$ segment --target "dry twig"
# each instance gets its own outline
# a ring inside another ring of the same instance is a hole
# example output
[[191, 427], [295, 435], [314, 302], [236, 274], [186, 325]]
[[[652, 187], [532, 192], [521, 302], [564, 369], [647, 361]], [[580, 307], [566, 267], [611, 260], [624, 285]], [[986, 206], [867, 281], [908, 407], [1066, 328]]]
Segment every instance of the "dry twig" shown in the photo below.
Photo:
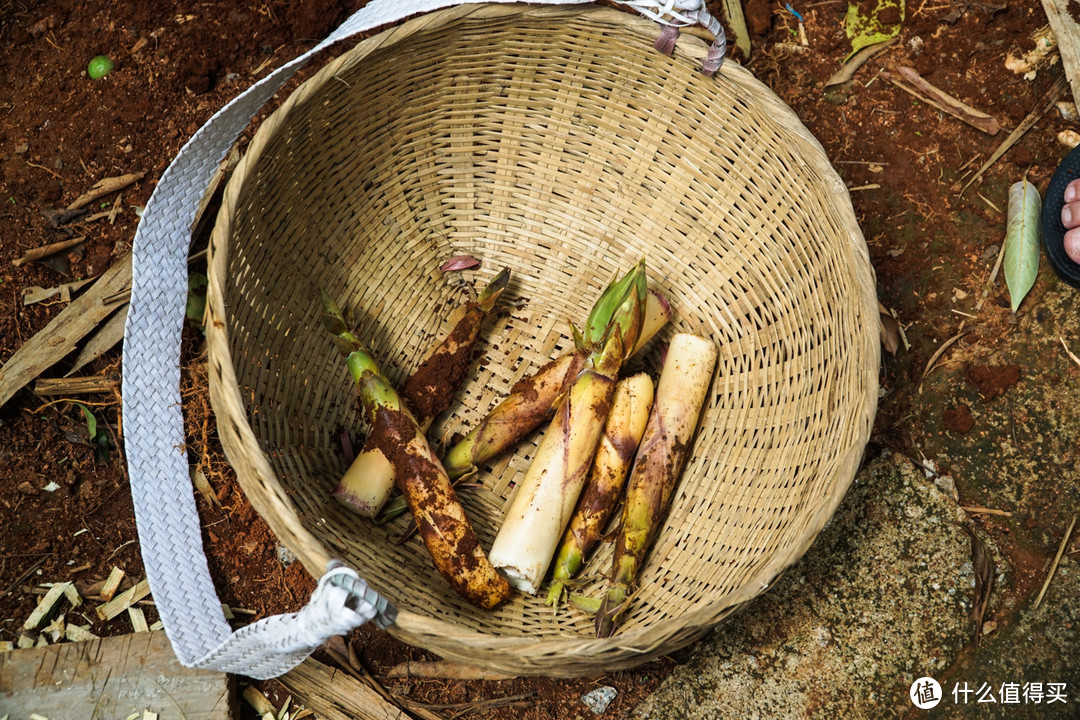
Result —
[[931, 84], [923, 78], [912, 67], [900, 66], [894, 69], [899, 78], [893, 76], [891, 72], [883, 71], [882, 75], [895, 86], [924, 102], [944, 112], [989, 135], [994, 135], [1000, 131], [1000, 126], [995, 118], [966, 104]]
[[1041, 603], [1045, 594], [1056, 571], [1059, 563], [1070, 538], [1076, 523], [1076, 517], [1074, 517], [1065, 533], [1049, 571], [1046, 579], [1039, 593], [1033, 606], [1033, 609], [1037, 609]]
[[960, 506], [960, 509], [971, 514], [981, 514], [996, 515], [1006, 517], [1012, 517], [1013, 513], [1010, 511], [973, 506]]
[[857, 71], [873, 56], [894, 44], [897, 39], [893, 39], [864, 47], [852, 56], [844, 66], [830, 77], [825, 83], [825, 88], [841, 84], [851, 79]]
[[481, 667], [446, 661], [407, 661], [395, 666], [387, 672], [387, 678], [396, 678], [413, 677], [460, 680], [507, 680], [515, 677]]
[[986, 170], [991, 166], [1002, 156], [1047, 112], [1054, 107], [1061, 93], [1065, 89], [1067, 82], [1063, 74], [1054, 83], [1042, 98], [1040, 103], [1032, 110], [1009, 136], [1004, 139], [994, 152], [975, 174], [959, 191], [959, 196], [963, 195], [967, 188], [982, 177]]
[[1066, 343], [1063, 337], [1059, 338], [1061, 343], [1070, 359], [1080, 367], [1080, 358], [1072, 352]]
[[85, 236], [82, 236], [53, 243], [29, 250], [23, 256], [12, 261], [12, 264], [16, 267], [20, 267], [26, 263], [47, 257], [75, 247], [81, 244], [86, 240]]

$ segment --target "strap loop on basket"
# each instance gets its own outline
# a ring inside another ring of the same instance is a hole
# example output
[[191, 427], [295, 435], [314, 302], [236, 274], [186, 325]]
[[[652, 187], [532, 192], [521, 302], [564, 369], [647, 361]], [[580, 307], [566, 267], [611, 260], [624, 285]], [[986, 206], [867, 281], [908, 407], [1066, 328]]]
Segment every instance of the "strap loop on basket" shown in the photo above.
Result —
[[374, 616], [369, 618], [381, 629], [386, 629], [395, 622], [398, 613], [396, 606], [373, 589], [350, 568], [346, 567], [341, 560], [333, 560], [329, 563], [327, 573], [322, 579], [349, 593], [344, 606], [363, 615], [367, 613], [366, 607], [374, 608]]
[[340, 564], [331, 563], [326, 574], [321, 578], [307, 605], [299, 612], [268, 617], [238, 630], [203, 657], [191, 664], [196, 667], [206, 667], [259, 679], [273, 678], [298, 664], [329, 638], [346, 634], [356, 627], [374, 619], [389, 606], [396, 615], [396, 610], [358, 578], [354, 571]]
[[618, 4], [630, 7], [639, 13], [663, 26], [660, 35], [654, 45], [655, 49], [666, 55], [672, 56], [680, 28], [697, 24], [702, 26], [713, 35], [714, 39], [702, 64], [702, 73], [710, 77], [716, 73], [722, 65], [726, 52], [726, 34], [721, 23], [707, 11], [704, 0], [613, 0]]

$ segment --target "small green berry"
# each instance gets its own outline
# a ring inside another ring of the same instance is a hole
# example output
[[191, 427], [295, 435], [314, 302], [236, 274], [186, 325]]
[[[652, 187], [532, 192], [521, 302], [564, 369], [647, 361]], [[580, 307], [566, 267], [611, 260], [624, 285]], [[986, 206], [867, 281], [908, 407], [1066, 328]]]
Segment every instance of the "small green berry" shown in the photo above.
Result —
[[113, 61], [108, 57], [103, 55], [99, 55], [91, 59], [87, 68], [87, 74], [92, 79], [99, 79], [107, 75], [114, 69], [115, 65]]

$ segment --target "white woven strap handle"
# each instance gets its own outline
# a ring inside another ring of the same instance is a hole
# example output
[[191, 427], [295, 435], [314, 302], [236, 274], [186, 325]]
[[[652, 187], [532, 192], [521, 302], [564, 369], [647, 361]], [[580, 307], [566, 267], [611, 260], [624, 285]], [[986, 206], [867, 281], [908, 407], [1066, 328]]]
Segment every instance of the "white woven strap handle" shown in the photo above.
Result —
[[[319, 50], [354, 34], [416, 14], [481, 0], [372, 0], [315, 47], [263, 78], [220, 110], [195, 133], [164, 172], [145, 209], [134, 239], [132, 288], [123, 353], [123, 407], [129, 475], [144, 566], [159, 615], [179, 661], [186, 666], [212, 669], [264, 679], [286, 673], [325, 641], [373, 619], [382, 626], [392, 623], [396, 611], [348, 568], [333, 563], [319, 583], [306, 607], [301, 612], [265, 618], [234, 633], [226, 620], [206, 562], [186, 454], [180, 392], [180, 347], [187, 292], [187, 258], [191, 232], [200, 199], [221, 159], [252, 118], [289, 77]], [[702, 0], [678, 0], [682, 13], [703, 12]], [[543, 4], [568, 4], [574, 0], [526, 0]], [[672, 2], [658, 3], [670, 13]]]

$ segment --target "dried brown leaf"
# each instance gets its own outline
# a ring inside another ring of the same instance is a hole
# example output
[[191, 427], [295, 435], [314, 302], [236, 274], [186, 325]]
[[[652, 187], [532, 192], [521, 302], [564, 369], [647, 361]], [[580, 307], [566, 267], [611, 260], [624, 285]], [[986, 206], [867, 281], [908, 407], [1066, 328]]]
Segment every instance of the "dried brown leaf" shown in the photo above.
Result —
[[972, 560], [975, 577], [975, 589], [972, 610], [970, 616], [973, 638], [977, 642], [980, 637], [993, 588], [996, 570], [996, 564], [993, 559], [986, 544], [976, 533], [965, 527], [966, 531], [971, 539]]
[[881, 325], [880, 330], [881, 341], [885, 349], [891, 354], [896, 354], [900, 346], [900, 330], [898, 322], [890, 314], [882, 312], [880, 316]]
[[444, 263], [439, 269], [443, 272], [454, 272], [477, 268], [481, 264], [479, 260], [469, 255], [459, 255], [451, 258]]

